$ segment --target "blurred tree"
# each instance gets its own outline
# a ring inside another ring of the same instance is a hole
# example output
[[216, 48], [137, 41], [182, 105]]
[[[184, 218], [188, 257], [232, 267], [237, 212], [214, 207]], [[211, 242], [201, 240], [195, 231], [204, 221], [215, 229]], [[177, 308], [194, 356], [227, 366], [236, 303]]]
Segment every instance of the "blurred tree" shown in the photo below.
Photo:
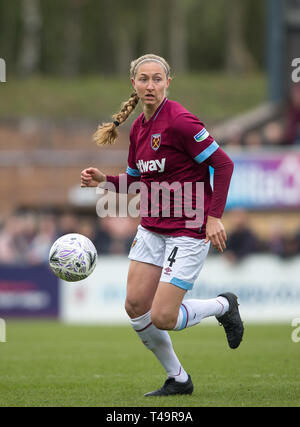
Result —
[[58, 75], [62, 73], [65, 50], [65, 27], [67, 8], [67, 2], [59, 0], [41, 0], [41, 10], [43, 18], [42, 35], [41, 33], [42, 40], [41, 59], [40, 72], [43, 74], [47, 74]]
[[256, 63], [260, 68], [265, 66], [265, 60], [266, 48], [264, 42], [266, 35], [266, 30], [265, 26], [266, 22], [266, 1], [260, 1], [246, 0], [246, 9], [245, 28], [244, 37], [250, 52], [254, 56]]
[[113, 35], [114, 33], [114, 50], [115, 56], [116, 72], [121, 75], [129, 74], [128, 73], [130, 60], [133, 56], [133, 49], [131, 36], [131, 32], [127, 27], [122, 25], [118, 25], [115, 29]]
[[136, 13], [136, 2], [133, 0], [128, 0], [124, 3], [117, 0], [110, 0], [109, 3], [110, 11], [113, 11], [112, 19], [109, 23], [108, 30], [112, 44], [111, 47], [111, 54], [114, 56], [115, 70], [120, 75], [128, 74], [130, 61], [134, 55], [134, 41], [136, 32], [136, 28], [139, 22], [139, 18]]
[[23, 76], [39, 72], [43, 74], [71, 75], [91, 73], [109, 73], [128, 74], [129, 61], [149, 51], [166, 57], [176, 73], [190, 71], [223, 69], [225, 65], [229, 72], [240, 72], [251, 69], [257, 65], [264, 66], [264, 51], [262, 42], [264, 35], [264, 1], [242, 0], [168, 0], [74, 0], [0, 0], [0, 56], [6, 59], [9, 74], [19, 71]]
[[181, 0], [169, 0], [170, 28], [170, 61], [173, 67], [176, 71], [176, 73], [183, 73], [187, 71], [187, 58], [186, 35], [186, 30], [187, 28], [185, 19], [186, 13], [186, 8], [184, 2]]
[[205, 0], [186, 0], [186, 23], [187, 41], [186, 46], [190, 69], [194, 71], [201, 70], [206, 70], [219, 69], [223, 67], [224, 57], [225, 38], [224, 9], [226, 0], [214, 0], [212, 3]]
[[81, 19], [82, 11], [82, 7], [86, 2], [86, 0], [67, 0], [67, 9], [65, 27], [65, 38], [64, 42], [65, 46], [65, 52], [62, 67], [63, 74], [70, 76], [74, 76], [79, 74], [80, 68], [81, 39], [82, 30]]
[[41, 43], [41, 35], [42, 17], [40, 7], [40, 0], [21, 0], [21, 20], [22, 24], [21, 43], [18, 61], [19, 71], [20, 74], [26, 76], [37, 73], [40, 61]]
[[244, 30], [246, 23], [246, 12], [247, 2], [239, 0], [226, 0], [226, 33], [227, 37], [225, 63], [226, 70], [230, 73], [238, 73], [250, 71], [256, 68], [256, 62], [252, 54], [251, 54], [245, 41], [245, 35]]
[[144, 22], [144, 26], [146, 34], [145, 53], [154, 53], [158, 55], [162, 55], [162, 24], [163, 26], [162, 17], [162, 11], [166, 0], [152, 0], [147, 2], [147, 14], [146, 19]]
[[5, 59], [8, 66], [9, 72], [12, 73], [15, 71], [15, 61], [18, 43], [18, 26], [19, 4], [19, 0], [12, 0], [9, 2], [5, 2], [4, 0], [0, 0], [0, 56]]

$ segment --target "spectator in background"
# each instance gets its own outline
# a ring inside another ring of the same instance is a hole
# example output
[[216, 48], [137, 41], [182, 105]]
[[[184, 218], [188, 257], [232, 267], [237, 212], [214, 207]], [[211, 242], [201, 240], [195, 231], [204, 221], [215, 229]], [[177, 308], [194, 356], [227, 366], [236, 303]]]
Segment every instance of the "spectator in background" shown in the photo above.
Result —
[[272, 221], [270, 224], [269, 236], [268, 237], [266, 245], [266, 250], [272, 254], [276, 255], [281, 257], [284, 256], [285, 244], [285, 234], [283, 230], [283, 224], [279, 221]]
[[96, 248], [98, 255], [108, 255], [110, 250], [111, 238], [108, 232], [104, 230], [102, 223], [102, 219], [99, 219], [98, 222], [92, 218], [87, 217], [79, 220], [79, 226], [77, 232], [86, 236], [92, 241]]
[[228, 233], [227, 246], [227, 250], [224, 252], [226, 257], [230, 262], [235, 263], [241, 261], [245, 257], [254, 253], [259, 249], [259, 241], [250, 228], [249, 225], [247, 213], [244, 209], [236, 209], [231, 211], [230, 215], [230, 219], [232, 227], [230, 233]]
[[3, 221], [2, 228], [0, 234], [0, 259], [2, 264], [13, 264], [17, 262], [18, 258], [18, 252], [15, 243], [15, 235], [17, 234], [18, 222], [16, 217], [13, 216]]
[[285, 140], [287, 144], [300, 144], [300, 83], [294, 84], [291, 88], [290, 95], [290, 99], [287, 110], [286, 122], [285, 133]]
[[299, 255], [299, 241], [296, 235], [290, 233], [286, 237], [285, 235], [284, 244], [284, 252], [283, 257], [286, 258], [290, 258]]
[[239, 125], [235, 124], [232, 124], [228, 130], [228, 135], [229, 135], [228, 139], [226, 143], [226, 146], [231, 149], [240, 149], [242, 145], [243, 130], [242, 129]]
[[70, 233], [77, 233], [79, 221], [77, 216], [71, 213], [64, 213], [59, 217], [58, 226], [58, 235], [62, 235]]
[[264, 144], [267, 146], [280, 146], [284, 144], [284, 130], [283, 126], [280, 122], [274, 121], [272, 121], [265, 125], [263, 129], [263, 134]]
[[102, 218], [98, 218], [96, 223], [95, 230], [95, 238], [94, 242], [93, 242], [96, 248], [99, 255], [108, 255], [110, 252], [111, 241], [112, 239], [109, 233], [105, 228], [103, 224], [103, 220]]
[[83, 235], [90, 239], [93, 243], [94, 242], [96, 235], [96, 225], [89, 217], [87, 218], [84, 217], [84, 218], [79, 219], [78, 223], [78, 227], [76, 233], [82, 234]]
[[56, 220], [54, 215], [40, 215], [38, 222], [38, 229], [28, 249], [27, 254], [27, 260], [30, 265], [45, 263], [48, 262], [49, 255], [49, 251], [54, 241], [58, 238], [56, 224]]
[[257, 131], [253, 130], [254, 131], [250, 131], [244, 136], [243, 141], [243, 145], [248, 148], [251, 149], [255, 150], [259, 149], [263, 147], [263, 142], [261, 134]]
[[0, 233], [0, 262], [11, 265], [24, 264], [28, 263], [27, 255], [28, 257], [28, 251], [36, 232], [36, 222], [33, 214], [28, 213], [26, 214], [18, 214], [7, 218]]
[[295, 234], [295, 238], [297, 242], [297, 255], [300, 255], [300, 227]]
[[118, 217], [114, 218], [110, 217], [106, 217], [102, 219], [103, 228], [107, 231], [110, 237], [109, 248], [109, 253], [113, 255], [124, 255], [128, 253], [135, 235], [138, 222], [137, 220], [128, 216], [129, 217]]
[[[122, 255], [127, 254], [133, 240], [138, 220], [131, 218], [94, 218], [65, 214], [61, 215], [55, 214], [47, 214], [19, 213], [1, 220], [0, 228], [0, 264], [13, 265], [35, 265], [48, 262], [48, 256], [50, 248], [55, 240], [60, 236], [69, 232], [81, 233], [92, 240], [97, 250], [99, 255]], [[231, 262], [238, 262], [248, 255], [262, 251], [279, 256], [284, 259], [292, 257], [300, 254], [300, 233], [288, 234], [284, 231], [281, 222], [271, 221], [268, 236], [263, 243], [249, 227], [247, 213], [240, 208], [230, 212], [231, 230], [228, 234], [227, 249], [224, 254]]]
[[85, 235], [93, 241], [99, 255], [122, 255], [127, 254], [135, 235], [137, 224], [137, 220], [132, 218], [99, 218], [95, 220], [88, 217], [83, 217], [73, 214], [65, 213], [61, 215], [53, 214], [43, 214], [24, 213], [20, 214], [16, 214], [2, 220], [0, 228], [0, 264], [13, 265], [35, 265], [48, 262], [49, 250], [56, 239], [62, 235], [75, 232]]

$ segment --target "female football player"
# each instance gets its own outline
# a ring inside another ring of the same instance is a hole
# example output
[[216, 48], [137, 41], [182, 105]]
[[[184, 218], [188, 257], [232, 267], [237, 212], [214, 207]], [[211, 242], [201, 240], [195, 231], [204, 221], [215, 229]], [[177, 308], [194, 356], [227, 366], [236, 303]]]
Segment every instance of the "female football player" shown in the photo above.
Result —
[[[131, 129], [127, 172], [118, 176], [108, 176], [93, 166], [81, 171], [81, 187], [92, 187], [106, 182], [113, 183], [118, 193], [121, 179], [127, 178], [127, 190], [133, 182], [140, 181], [141, 222], [129, 253], [130, 265], [128, 275], [125, 308], [132, 326], [146, 347], [153, 352], [166, 372], [167, 379], [162, 387], [155, 391], [145, 394], [145, 396], [164, 396], [178, 394], [192, 394], [193, 383], [176, 356], [167, 330], [178, 331], [197, 324], [205, 317], [214, 316], [224, 326], [229, 346], [233, 348], [239, 347], [243, 334], [243, 324], [240, 317], [236, 296], [229, 291], [209, 300], [183, 299], [187, 292], [192, 289], [205, 260], [211, 243], [218, 251], [223, 252], [226, 246], [226, 233], [221, 221], [234, 164], [208, 132], [201, 121], [178, 103], [167, 98], [166, 93], [171, 81], [170, 67], [164, 58], [152, 54], [148, 54], [131, 62], [130, 77], [134, 91], [119, 113], [113, 116], [113, 122], [100, 125], [94, 137], [99, 145], [110, 144], [117, 138], [117, 127], [125, 121], [140, 101], [143, 111], [134, 122]], [[209, 165], [214, 168], [213, 191], [210, 185]], [[156, 194], [163, 193], [162, 201]]]

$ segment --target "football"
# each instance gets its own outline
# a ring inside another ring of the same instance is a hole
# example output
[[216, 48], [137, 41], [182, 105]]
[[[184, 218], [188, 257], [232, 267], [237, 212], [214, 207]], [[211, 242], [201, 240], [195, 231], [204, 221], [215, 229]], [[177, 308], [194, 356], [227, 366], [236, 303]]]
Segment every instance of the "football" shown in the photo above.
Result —
[[75, 233], [71, 233], [62, 236], [55, 241], [50, 250], [49, 257], [49, 264], [51, 269], [55, 275], [64, 280], [70, 282], [76, 282], [85, 279], [94, 271], [97, 261], [97, 251], [90, 239], [83, 235]]

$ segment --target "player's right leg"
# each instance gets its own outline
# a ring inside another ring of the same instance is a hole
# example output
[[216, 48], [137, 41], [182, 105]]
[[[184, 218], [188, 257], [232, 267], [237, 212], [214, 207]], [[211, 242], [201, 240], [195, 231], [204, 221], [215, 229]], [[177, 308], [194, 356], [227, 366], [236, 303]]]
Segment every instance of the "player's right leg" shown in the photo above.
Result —
[[127, 284], [127, 289], [125, 305], [125, 310], [131, 319], [137, 318], [149, 312], [151, 308], [153, 299], [158, 285], [161, 272], [161, 267], [143, 262], [131, 260], [128, 273]]
[[151, 308], [154, 296], [157, 289], [162, 268], [159, 264], [163, 261], [165, 247], [163, 238], [157, 234], [151, 233], [144, 229], [140, 228], [135, 239], [131, 250], [129, 256], [131, 260], [128, 276], [127, 287], [127, 295], [125, 305], [126, 310], [131, 320], [131, 324], [134, 329], [145, 346], [153, 352], [165, 370], [169, 378], [177, 379], [176, 381], [184, 383], [188, 377], [185, 371], [181, 365], [174, 351], [170, 337], [167, 331], [158, 329], [152, 322], [151, 315]]
[[167, 373], [168, 377], [179, 379], [185, 375], [187, 376], [178, 359], [174, 351], [170, 337], [167, 331], [161, 330], [155, 327], [151, 319], [151, 307], [153, 298], [157, 288], [159, 278], [161, 274], [161, 268], [157, 266], [137, 261], [131, 261], [129, 270], [127, 288], [127, 295], [125, 304], [125, 308], [130, 318], [131, 325], [141, 340], [147, 348], [153, 352]]
[[165, 245], [164, 241], [159, 235], [152, 233], [140, 226], [139, 225], [137, 233], [133, 241], [130, 252], [128, 257], [131, 261], [128, 274], [127, 283], [127, 290], [125, 306], [126, 311], [131, 319], [137, 318], [149, 312], [151, 308], [153, 299], [157, 289], [162, 269], [162, 265], [164, 254]]

